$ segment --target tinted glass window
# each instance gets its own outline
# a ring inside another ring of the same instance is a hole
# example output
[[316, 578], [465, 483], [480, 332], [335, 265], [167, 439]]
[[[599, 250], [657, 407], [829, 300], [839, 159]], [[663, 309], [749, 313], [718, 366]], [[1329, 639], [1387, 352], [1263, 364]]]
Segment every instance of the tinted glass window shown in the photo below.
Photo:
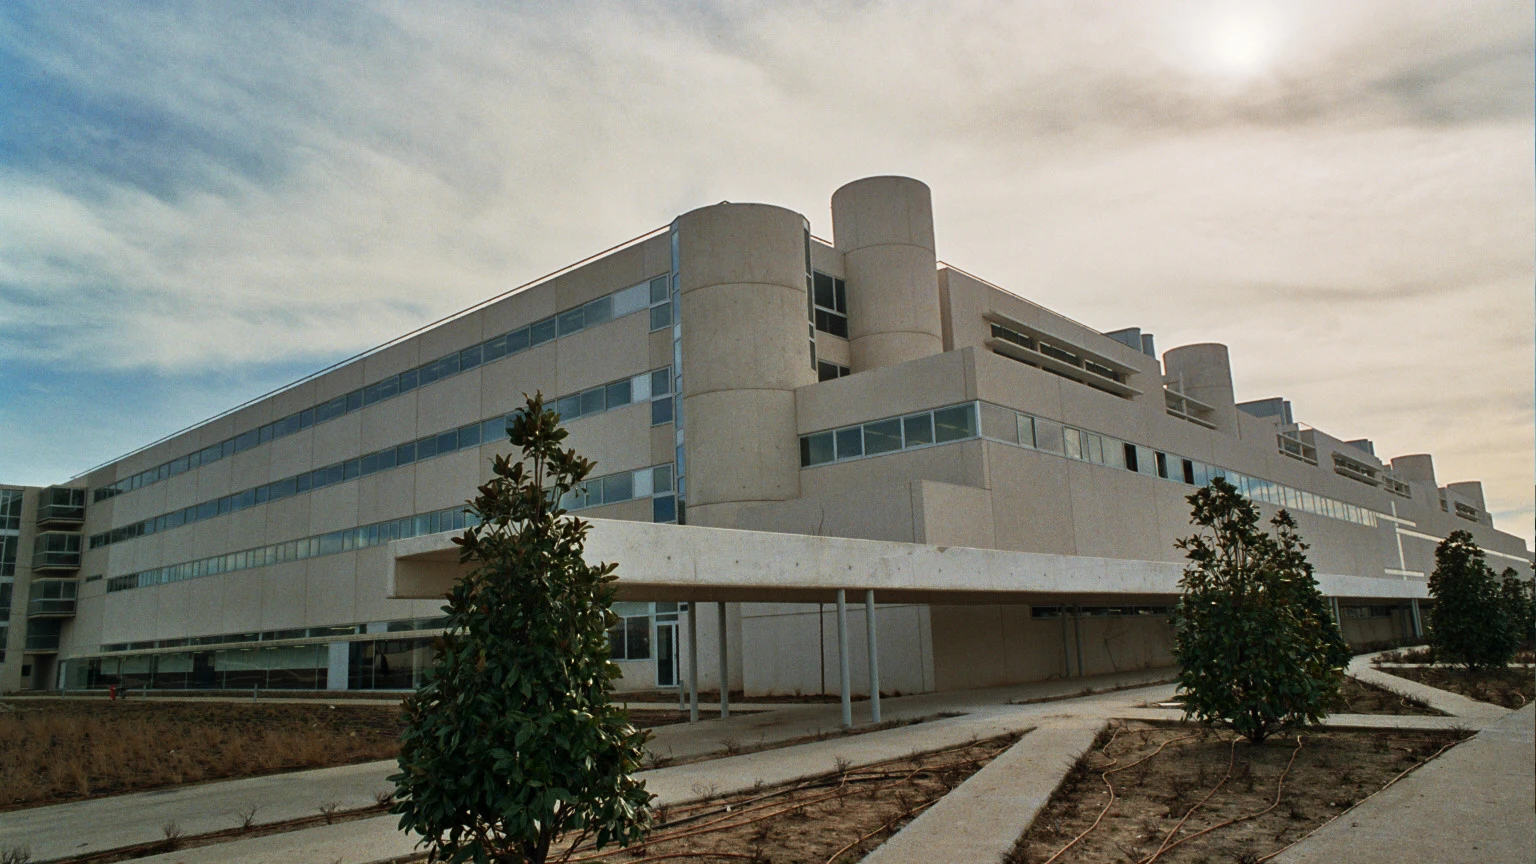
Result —
[[863, 455], [862, 427], [853, 427], [848, 429], [838, 430], [835, 434], [837, 459], [847, 459]]
[[901, 450], [902, 442], [901, 419], [892, 419], [865, 424], [864, 429], [864, 450], [867, 455], [874, 455]]
[[913, 415], [903, 418], [904, 446], [908, 447], [934, 443], [932, 415], [927, 413]]
[[810, 466], [828, 463], [834, 460], [834, 452], [833, 433], [828, 432], [807, 436], [801, 439], [801, 466]]
[[631, 382], [627, 379], [606, 386], [605, 397], [606, 405], [609, 409], [629, 404], [631, 400]]
[[537, 345], [554, 339], [556, 334], [556, 322], [554, 318], [549, 318], [531, 325], [530, 330], [530, 345]]

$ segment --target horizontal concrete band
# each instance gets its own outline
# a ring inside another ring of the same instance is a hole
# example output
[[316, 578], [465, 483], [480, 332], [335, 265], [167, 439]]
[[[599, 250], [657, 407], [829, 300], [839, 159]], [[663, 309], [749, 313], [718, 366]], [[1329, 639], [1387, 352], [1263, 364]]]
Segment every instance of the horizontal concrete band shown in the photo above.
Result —
[[[1161, 600], [1178, 595], [1183, 566], [1177, 563], [1059, 555], [614, 520], [592, 519], [586, 546], [587, 560], [618, 562], [619, 599], [748, 602], [833, 602], [836, 589], [876, 591], [880, 603], [1003, 604]], [[470, 566], [460, 563], [452, 532], [392, 541], [388, 596], [395, 599], [440, 598]], [[1428, 597], [1423, 582], [1361, 576], [1319, 575], [1322, 593], [1343, 599], [1402, 600]]]

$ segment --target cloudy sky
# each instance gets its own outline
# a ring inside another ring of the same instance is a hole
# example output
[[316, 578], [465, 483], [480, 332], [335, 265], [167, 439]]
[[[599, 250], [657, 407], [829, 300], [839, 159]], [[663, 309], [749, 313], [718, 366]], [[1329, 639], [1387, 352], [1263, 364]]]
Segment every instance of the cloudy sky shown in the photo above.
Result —
[[940, 257], [1101, 330], [1138, 326], [1156, 333], [1160, 350], [1196, 340], [1231, 344], [1238, 398], [1290, 397], [1301, 420], [1342, 438], [1372, 437], [1380, 455], [1432, 451], [1441, 482], [1483, 478], [1499, 526], [1530, 538], [1533, 518], [1533, 20], [1529, 2], [1381, 0], [1168, 2], [556, 3], [59, 3], [10, 0], [0, 8], [0, 481], [53, 483], [416, 326], [720, 200], [773, 202], [806, 213], [818, 234], [830, 236], [829, 194], [844, 181], [881, 172], [914, 175], [933, 187]]

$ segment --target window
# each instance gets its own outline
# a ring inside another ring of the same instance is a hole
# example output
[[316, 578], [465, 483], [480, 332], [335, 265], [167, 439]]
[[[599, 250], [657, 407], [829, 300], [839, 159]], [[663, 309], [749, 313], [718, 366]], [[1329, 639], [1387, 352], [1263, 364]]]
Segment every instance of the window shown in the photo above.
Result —
[[897, 450], [977, 438], [977, 425], [975, 403], [964, 404], [894, 419], [889, 418], [835, 430], [800, 436], [801, 467], [811, 467], [827, 463], [893, 452]]
[[844, 280], [819, 271], [813, 271], [813, 313], [815, 330], [848, 339], [847, 307], [846, 300], [846, 285]]
[[623, 616], [608, 632], [610, 647], [610, 660], [644, 660], [650, 658], [650, 615]]
[[851, 374], [851, 370], [847, 367], [823, 361], [817, 361], [818, 382], [823, 381], [834, 380], [842, 377], [846, 377]]

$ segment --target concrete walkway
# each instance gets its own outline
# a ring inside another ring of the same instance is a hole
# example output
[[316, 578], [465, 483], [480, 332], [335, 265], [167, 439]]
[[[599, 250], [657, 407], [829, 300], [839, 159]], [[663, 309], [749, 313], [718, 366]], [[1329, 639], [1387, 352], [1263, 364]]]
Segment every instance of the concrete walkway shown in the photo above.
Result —
[[[1017, 711], [970, 715], [836, 739], [648, 771], [638, 774], [655, 796], [655, 806], [672, 805], [711, 795], [740, 793], [762, 785], [771, 786], [836, 770], [839, 758], [853, 767], [905, 757], [910, 753], [963, 745], [974, 739], [1020, 731], [1034, 724], [1031, 712]], [[135, 859], [144, 864], [372, 864], [410, 855], [415, 851], [414, 837], [398, 832], [396, 816], [383, 816], [332, 826], [324, 826]]]
[[1468, 742], [1464, 742], [1274, 859], [1274, 864], [1331, 864], [1346, 861], [1356, 864], [1399, 864], [1410, 861], [1443, 864], [1528, 864], [1536, 859], [1536, 784], [1532, 783], [1536, 754], [1536, 706], [1528, 706], [1491, 723]]
[[1358, 680], [1423, 702], [1431, 707], [1455, 717], [1472, 719], [1493, 720], [1503, 717], [1509, 710], [1499, 706], [1475, 700], [1377, 670], [1370, 662], [1380, 654], [1370, 654], [1353, 657], [1345, 673]]
[[[256, 825], [318, 815], [320, 806], [334, 802], [346, 810], [375, 804], [375, 795], [393, 787], [385, 779], [397, 769], [393, 760], [342, 767], [212, 783], [0, 813], [0, 847], [28, 846], [35, 862], [160, 841], [164, 824], [173, 821], [186, 836], [237, 827], [244, 812], [256, 807]], [[1171, 684], [1063, 701], [1011, 706], [1010, 702], [1070, 696], [1085, 691], [1133, 687], [1169, 677], [1169, 670], [1145, 670], [1113, 675], [948, 693], [934, 693], [883, 700], [883, 716], [893, 722], [956, 712], [968, 715], [888, 730], [803, 744], [790, 750], [769, 751], [646, 773], [656, 779], [652, 791], [670, 796], [691, 793], [694, 786], [733, 789], [732, 772], [745, 775], [744, 789], [760, 778], [769, 783], [831, 770], [836, 757], [877, 762], [888, 749], [871, 742], [897, 742], [898, 755], [930, 747], [924, 740], [957, 743], [1021, 728], [1053, 715], [1102, 716], [1172, 694]], [[696, 759], [838, 731], [840, 707], [834, 703], [810, 703], [656, 728], [650, 752], [666, 759]], [[392, 817], [314, 828], [261, 839], [292, 838], [297, 843], [382, 830], [394, 834]], [[374, 844], [357, 840], [356, 851], [269, 860], [378, 861], [391, 856], [366, 851], [396, 848], [386, 841]], [[215, 861], [216, 850], [245, 845], [245, 841], [178, 853], [168, 860]], [[867, 721], [867, 703], [855, 703], [855, 722]], [[792, 765], [798, 774], [784, 774], [775, 764]], [[324, 840], [325, 848], [347, 845]]]
[[1104, 719], [1062, 718], [1041, 726], [971, 777], [863, 859], [864, 864], [935, 864], [942, 861], [996, 862], [1011, 850], [1019, 835], [1047, 803], [1066, 772], [1091, 745]]

